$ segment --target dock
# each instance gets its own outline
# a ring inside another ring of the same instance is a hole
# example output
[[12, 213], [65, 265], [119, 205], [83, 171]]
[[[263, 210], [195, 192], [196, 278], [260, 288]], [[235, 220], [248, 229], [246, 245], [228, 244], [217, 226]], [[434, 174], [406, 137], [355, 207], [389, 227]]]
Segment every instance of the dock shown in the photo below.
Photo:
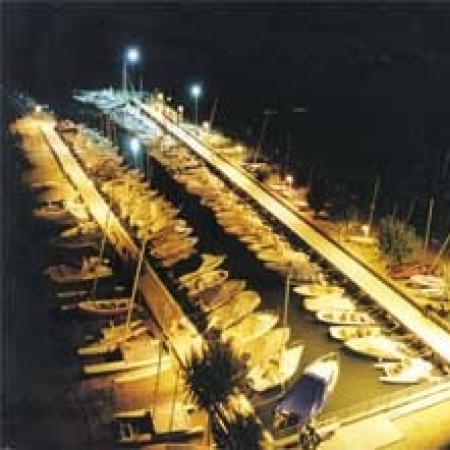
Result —
[[290, 206], [287, 201], [269, 190], [243, 169], [201, 143], [197, 139], [167, 118], [160, 112], [138, 100], [133, 100], [134, 104], [140, 108], [150, 120], [158, 125], [168, 133], [185, 145], [221, 174], [226, 179], [256, 202], [265, 210], [277, 219], [325, 259], [365, 292], [381, 307], [401, 323], [405, 328], [433, 350], [434, 354], [447, 364], [450, 364], [450, 335], [434, 322], [423, 315], [421, 311], [411, 304], [405, 296], [392, 285], [388, 283], [360, 261], [356, 259], [307, 220], [297, 211]]

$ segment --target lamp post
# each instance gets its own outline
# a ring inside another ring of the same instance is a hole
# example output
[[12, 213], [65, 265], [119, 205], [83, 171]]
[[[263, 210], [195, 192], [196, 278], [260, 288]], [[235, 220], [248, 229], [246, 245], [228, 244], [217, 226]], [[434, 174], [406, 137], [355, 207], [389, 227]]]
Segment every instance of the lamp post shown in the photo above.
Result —
[[122, 63], [122, 90], [124, 93], [127, 92], [127, 64], [133, 65], [138, 63], [140, 59], [140, 54], [139, 50], [135, 47], [128, 47], [125, 52]]
[[199, 98], [202, 94], [202, 88], [200, 84], [196, 84], [192, 85], [190, 90], [191, 94], [194, 99], [195, 109], [195, 122], [197, 126], [198, 124], [198, 100]]

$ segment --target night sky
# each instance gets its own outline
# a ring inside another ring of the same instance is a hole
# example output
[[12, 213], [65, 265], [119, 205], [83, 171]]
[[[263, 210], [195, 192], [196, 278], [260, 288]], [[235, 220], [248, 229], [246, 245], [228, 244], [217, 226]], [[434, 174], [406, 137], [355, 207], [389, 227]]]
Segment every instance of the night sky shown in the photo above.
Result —
[[[10, 4], [3, 7], [4, 85], [22, 88], [38, 98], [52, 102], [63, 98], [73, 89], [112, 85], [119, 86], [122, 50], [129, 44], [139, 45], [145, 58], [141, 67], [145, 88], [161, 87], [189, 106], [188, 87], [195, 80], [203, 83], [205, 94], [199, 106], [206, 117], [215, 98], [219, 98], [218, 123], [223, 129], [256, 140], [261, 126], [261, 109], [272, 106], [280, 112], [269, 127], [267, 146], [285, 155], [289, 144], [292, 161], [308, 166], [315, 158], [324, 167], [341, 173], [351, 171], [355, 179], [362, 177], [372, 180], [376, 172], [400, 181], [425, 164], [433, 166], [427, 176], [427, 192], [436, 188], [430, 185], [436, 167], [446, 162], [445, 152], [450, 148], [450, 5], [440, 4], [315, 4], [235, 4], [222, 5], [204, 4], [84, 4], [66, 3], [61, 5], [41, 3], [37, 5]], [[293, 115], [291, 107], [300, 105], [309, 108], [307, 113]]]

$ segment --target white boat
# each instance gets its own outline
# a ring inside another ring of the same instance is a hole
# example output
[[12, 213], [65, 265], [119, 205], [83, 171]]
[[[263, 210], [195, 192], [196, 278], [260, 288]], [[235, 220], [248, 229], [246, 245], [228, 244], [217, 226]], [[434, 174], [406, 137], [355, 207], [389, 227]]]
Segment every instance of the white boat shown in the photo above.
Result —
[[345, 347], [357, 353], [380, 360], [401, 360], [409, 356], [411, 352], [403, 343], [395, 341], [385, 336], [367, 336], [369, 337], [356, 338], [350, 339], [344, 342]]
[[223, 340], [232, 340], [237, 345], [242, 345], [256, 339], [270, 331], [277, 323], [279, 318], [277, 313], [269, 311], [262, 311], [250, 314], [238, 323], [231, 327], [223, 331], [222, 336]]
[[131, 298], [118, 298], [116, 299], [87, 300], [82, 301], [77, 304], [78, 309], [82, 312], [86, 314], [98, 316], [103, 317], [112, 317], [127, 314], [131, 306]]
[[293, 426], [299, 427], [308, 423], [318, 415], [325, 405], [328, 398], [335, 388], [339, 374], [339, 359], [337, 353], [331, 353], [317, 359], [306, 367], [301, 377], [291, 388], [285, 397], [277, 406], [275, 410], [274, 424], [274, 428], [278, 429]]
[[204, 311], [208, 313], [213, 311], [221, 306], [225, 304], [246, 288], [246, 280], [227, 280], [222, 284], [202, 291], [194, 300], [202, 309]]
[[350, 339], [364, 337], [374, 336], [378, 336], [382, 334], [382, 328], [378, 326], [372, 325], [364, 325], [360, 326], [356, 325], [352, 326], [343, 326], [339, 325], [337, 326], [330, 326], [329, 331], [330, 335], [335, 339], [344, 341]]
[[93, 280], [97, 278], [102, 278], [112, 276], [113, 273], [110, 267], [101, 263], [97, 257], [89, 257], [83, 259], [81, 267], [76, 267], [63, 264], [48, 267], [44, 273], [48, 274], [52, 281], [58, 283], [73, 283]]
[[319, 321], [331, 324], [344, 325], [368, 325], [375, 324], [375, 322], [370, 316], [370, 315], [364, 312], [352, 311], [321, 310], [316, 313], [316, 316]]
[[236, 343], [233, 347], [238, 355], [239, 355], [246, 360], [247, 364], [250, 368], [263, 364], [267, 359], [269, 355], [279, 355], [283, 349], [285, 349], [290, 337], [290, 327], [279, 327], [271, 330], [265, 334], [254, 340], [243, 344]]
[[293, 288], [294, 292], [302, 296], [311, 297], [317, 297], [327, 295], [340, 294], [344, 294], [344, 288], [337, 286], [332, 285], [316, 284], [307, 284], [303, 285], [297, 286]]
[[313, 312], [317, 312], [323, 310], [346, 311], [353, 311], [357, 308], [351, 298], [343, 297], [339, 294], [332, 294], [319, 297], [308, 297], [304, 299], [303, 303], [303, 307], [308, 311]]
[[209, 327], [215, 327], [224, 330], [229, 327], [238, 322], [248, 314], [255, 310], [259, 306], [261, 299], [258, 293], [254, 291], [246, 290], [248, 291], [243, 291], [238, 294], [229, 302], [209, 314]]
[[194, 426], [188, 413], [186, 405], [178, 401], [174, 403], [168, 401], [165, 403], [159, 403], [155, 408], [149, 409], [144, 409], [115, 413], [113, 418], [117, 428], [117, 442], [122, 445], [127, 444], [142, 445], [157, 442], [161, 443], [166, 440], [169, 441], [186, 439], [203, 433], [203, 428], [199, 426]]
[[207, 271], [203, 272], [199, 277], [195, 278], [190, 281], [186, 283], [187, 293], [188, 297], [193, 297], [197, 296], [202, 292], [207, 289], [219, 285], [223, 283], [227, 280], [228, 276], [228, 271], [221, 269], [215, 269], [217, 270]]
[[415, 384], [430, 378], [433, 367], [431, 363], [419, 357], [414, 358], [407, 358], [397, 362], [388, 362], [375, 364], [375, 367], [382, 369], [384, 374], [378, 378], [383, 382], [393, 384]]
[[293, 377], [299, 366], [305, 345], [300, 344], [288, 349], [283, 349], [279, 355], [273, 354], [262, 364], [251, 369], [248, 374], [250, 387], [257, 392], [262, 392], [288, 382]]
[[445, 282], [443, 278], [431, 275], [414, 275], [409, 278], [408, 283], [412, 285], [427, 288], [439, 288], [443, 289], [445, 286]]
[[[114, 361], [110, 361], [83, 365], [83, 370], [85, 374], [90, 375], [105, 374], [151, 366], [158, 365], [160, 351], [162, 351], [159, 340], [147, 337], [143, 339], [122, 342], [118, 347], [120, 354], [120, 359]], [[171, 367], [171, 360], [170, 356], [167, 352], [163, 352], [161, 356], [162, 365], [166, 370]]]

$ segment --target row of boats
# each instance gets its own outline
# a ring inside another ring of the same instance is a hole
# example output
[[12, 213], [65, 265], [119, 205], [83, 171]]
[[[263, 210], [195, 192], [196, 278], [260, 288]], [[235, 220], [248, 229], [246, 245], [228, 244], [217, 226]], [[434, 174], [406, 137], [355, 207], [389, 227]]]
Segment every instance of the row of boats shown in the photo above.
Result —
[[424, 359], [418, 352], [413, 350], [403, 341], [399, 340], [400, 337], [392, 334], [388, 335], [382, 326], [375, 321], [367, 311], [358, 311], [354, 300], [346, 296], [342, 288], [337, 286], [315, 285], [294, 287], [294, 291], [303, 301], [303, 308], [315, 314], [318, 320], [330, 325], [329, 332], [331, 337], [342, 342], [347, 349], [378, 361], [375, 366], [383, 371], [379, 378], [382, 382], [394, 384], [414, 384], [431, 378], [434, 367], [432, 363]]
[[[197, 268], [191, 272], [180, 276], [177, 283], [179, 288], [184, 290], [189, 300], [200, 307], [207, 314], [208, 326], [221, 330], [225, 339], [231, 339], [235, 344], [236, 351], [246, 357], [250, 368], [250, 383], [256, 391], [262, 391], [285, 382], [292, 377], [298, 366], [303, 350], [303, 344], [297, 344], [288, 349], [289, 329], [284, 328], [274, 329], [279, 317], [272, 311], [255, 311], [262, 300], [257, 292], [245, 289], [246, 284], [245, 280], [229, 279], [229, 274], [227, 270], [220, 268], [225, 259], [224, 255], [201, 254]], [[197, 239], [191, 235], [192, 230], [186, 222], [177, 217], [178, 210], [154, 190], [150, 190], [135, 172], [123, 169], [119, 160], [109, 161], [110, 173], [99, 178], [94, 176], [101, 190], [114, 206], [118, 214], [138, 236], [147, 240], [151, 256], [159, 261], [162, 267], [171, 267], [177, 263], [196, 255], [195, 246]], [[77, 140], [73, 138], [72, 146], [92, 175], [98, 165], [105, 168], [105, 159], [109, 156], [97, 150], [92, 156], [92, 148], [87, 149], [77, 145]], [[107, 362], [84, 367], [87, 374], [115, 371], [125, 366], [121, 364]], [[111, 346], [103, 339], [98, 344], [79, 349], [80, 354], [93, 354], [95, 349], [103, 351], [106, 347], [117, 349], [116, 345]], [[123, 375], [117, 378], [118, 382], [131, 381], [144, 375], [149, 376], [151, 370], [141, 371], [137, 373]], [[122, 346], [122, 360], [132, 360], [129, 349], [130, 343], [127, 339], [127, 345]], [[261, 358], [260, 347], [270, 347], [265, 355], [279, 355], [274, 359]], [[159, 358], [158, 353], [159, 346], [155, 343], [153, 347], [155, 351], [153, 361], [150, 357], [146, 365], [154, 366], [155, 359]], [[168, 362], [170, 358], [166, 355], [166, 369], [170, 368]], [[140, 350], [139, 355], [146, 353]]]
[[[275, 328], [279, 317], [271, 311], [262, 311], [254, 312], [260, 303], [260, 297], [256, 292], [247, 290], [245, 281], [228, 279], [228, 272], [220, 267], [225, 259], [225, 255], [202, 254], [197, 269], [179, 276], [177, 282], [180, 288], [184, 289], [187, 297], [198, 305], [208, 314], [209, 325], [222, 330], [223, 339], [231, 340], [237, 353], [246, 359], [250, 367], [249, 378], [251, 387], [256, 391], [261, 392], [289, 381], [297, 370], [303, 351], [303, 344], [287, 346], [290, 334], [289, 328]], [[318, 413], [322, 408], [328, 394], [333, 390], [338, 374], [338, 360], [336, 355], [329, 355], [325, 358], [321, 358], [306, 369], [302, 378], [315, 378], [321, 395], [316, 396], [308, 408], [311, 415]], [[129, 339], [115, 346], [117, 334], [105, 336], [105, 329], [100, 341], [78, 349], [80, 355], [90, 355], [112, 349], [121, 351], [123, 361], [132, 359]], [[172, 366], [170, 358], [160, 343], [154, 341], [152, 350], [148, 343], [144, 345], [149, 351], [138, 350], [140, 355], [146, 353], [151, 360], [150, 354], [157, 355], [159, 371], [170, 370]], [[150, 367], [141, 367], [134, 371], [128, 371], [116, 378], [117, 383], [129, 382], [155, 373], [156, 359]], [[153, 227], [156, 220], [152, 219], [145, 224], [145, 232], [150, 238], [155, 234], [161, 237], [169, 235], [175, 230], [165, 227]], [[308, 399], [307, 391], [302, 385], [292, 391], [297, 399], [306, 396], [300, 403], [304, 407]], [[120, 371], [124, 364], [99, 363], [108, 364], [107, 370]], [[134, 322], [131, 331], [140, 334], [144, 326], [139, 322]], [[99, 365], [90, 366], [86, 373], [99, 373]], [[291, 408], [288, 404], [280, 406], [280, 414], [286, 414]], [[105, 195], [109, 195], [111, 184], [105, 186], [105, 180], [101, 186]], [[157, 243], [158, 255], [164, 251], [164, 240]], [[142, 235], [144, 222], [133, 227]], [[165, 220], [168, 222], [178, 220], [169, 213]], [[135, 202], [144, 205], [143, 199], [134, 198]], [[131, 222], [132, 215], [121, 217]], [[100, 368], [102, 374], [106, 367], [103, 364]], [[162, 220], [163, 214], [159, 211], [158, 217]], [[122, 196], [117, 195], [117, 204]], [[310, 416], [303, 416], [304, 421]], [[120, 212], [125, 211], [118, 206]], [[140, 183], [137, 178], [134, 183]]]
[[309, 260], [308, 255], [299, 250], [295, 250], [287, 240], [275, 232], [270, 225], [264, 221], [254, 208], [244, 202], [242, 198], [232, 190], [201, 161], [186, 148], [173, 143], [151, 150], [151, 156], [164, 166], [178, 183], [182, 184], [188, 192], [199, 197], [202, 204], [212, 209], [219, 225], [228, 233], [237, 237], [268, 268], [284, 276], [289, 275], [299, 281], [317, 281], [321, 276], [321, 270], [319, 266]]

